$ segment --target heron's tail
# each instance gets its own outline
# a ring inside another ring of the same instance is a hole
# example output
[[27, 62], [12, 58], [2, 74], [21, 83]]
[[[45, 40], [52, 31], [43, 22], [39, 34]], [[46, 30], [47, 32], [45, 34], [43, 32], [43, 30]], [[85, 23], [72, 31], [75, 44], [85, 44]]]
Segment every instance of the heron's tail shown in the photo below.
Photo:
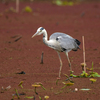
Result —
[[75, 48], [71, 50], [76, 51], [81, 48], [79, 46], [81, 42], [79, 40], [75, 39], [76, 44], [77, 44], [76, 48]]
[[75, 42], [78, 44], [76, 45], [80, 45], [81, 42], [79, 40], [75, 39]]

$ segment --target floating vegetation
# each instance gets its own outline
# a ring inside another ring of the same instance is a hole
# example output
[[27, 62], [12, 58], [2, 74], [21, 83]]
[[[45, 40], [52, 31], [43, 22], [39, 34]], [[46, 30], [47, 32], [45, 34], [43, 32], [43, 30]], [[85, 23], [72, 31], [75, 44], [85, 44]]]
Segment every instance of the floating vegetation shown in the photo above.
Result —
[[23, 88], [22, 83], [23, 85], [23, 81], [21, 81], [18, 86], [21, 86], [19, 87]]
[[97, 81], [97, 79], [91, 78], [90, 79], [91, 83], [93, 83]]
[[38, 94], [36, 91], [37, 88], [42, 86], [38, 84], [33, 84], [31, 85], [36, 88], [34, 90], [35, 94], [39, 95]]
[[[37, 93], [36, 89], [40, 87], [41, 87], [45, 90], [46, 90], [43, 86], [41, 82], [38, 82], [31, 85], [34, 87], [34, 91], [37, 96], [38, 94], [39, 99], [42, 100], [41, 96]], [[22, 92], [23, 93], [18, 93], [18, 90], [16, 88], [15, 91], [16, 93], [11, 95], [14, 97], [10, 100], [14, 100], [16, 97], [16, 95], [19, 100], [21, 98], [18, 96], [22, 95], [26, 95], [26, 93]], [[30, 99], [34, 99], [35, 100], [35, 95], [31, 96], [25, 96], [24, 98]], [[23, 81], [22, 81], [17, 85], [20, 86], [22, 88], [23, 88], [22, 83], [23, 85]], [[50, 97], [46, 95], [44, 96], [44, 100], [48, 99]]]
[[66, 1], [58, 0], [54, 0], [53, 3], [54, 4], [58, 5], [59, 6], [67, 6], [65, 5], [69, 6], [73, 6], [74, 4], [74, 2], [70, 1]]
[[97, 72], [90, 72], [90, 76], [88, 77], [100, 77], [100, 73], [99, 75]]
[[58, 85], [58, 80], [59, 82], [60, 78], [57, 78], [56, 85]]
[[46, 95], [45, 97], [44, 95], [44, 100], [45, 100], [49, 98], [50, 97]]
[[27, 6], [24, 8], [25, 13], [26, 12], [32, 12], [32, 11], [31, 7]]
[[38, 88], [36, 87], [41, 87], [45, 90], [46, 90], [43, 86], [41, 82], [36, 82], [38, 83], [32, 84], [32, 86]]
[[11, 8], [5, 10], [6, 13], [11, 12], [16, 13], [16, 11], [13, 7], [9, 7]]
[[29, 99], [33, 99], [35, 97], [33, 96], [26, 96], [25, 98]]
[[[17, 89], [15, 89], [16, 94], [18, 98], [19, 99], [20, 99]], [[13, 97], [14, 99], [15, 94]]]
[[86, 77], [84, 78], [90, 77], [88, 78], [95, 77], [100, 77], [100, 76], [97, 72], [93, 72], [87, 73], [84, 71], [79, 75], [70, 74], [70, 76], [75, 78], [79, 78]]
[[[74, 84], [74, 80], [73, 82], [72, 78], [91, 78], [88, 80], [90, 80], [92, 84], [98, 80], [93, 78], [94, 77], [100, 77], [100, 75], [96, 72], [93, 71], [94, 67], [93, 69], [93, 61], [92, 63], [92, 68], [89, 68], [92, 70], [88, 70], [91, 72], [88, 73], [84, 71], [81, 71], [83, 72], [79, 75], [74, 75], [73, 73], [75, 72], [71, 71], [70, 72], [70, 76], [69, 76], [65, 74], [63, 74], [67, 77], [66, 81], [68, 82], [61, 82], [65, 85], [61, 88], [59, 89], [61, 90], [56, 93], [54, 94], [59, 94], [65, 91], [63, 89], [67, 87], [75, 85]], [[32, 83], [32, 87], [34, 87], [34, 92], [33, 96], [25, 96], [24, 98], [30, 99], [34, 99], [35, 100], [37, 96], [39, 100], [44, 100], [49, 99], [49, 96], [45, 95], [43, 98], [43, 96], [39, 96], [41, 95], [37, 92], [37, 88], [41, 88], [41, 87], [45, 90], [46, 90], [41, 82], [37, 82], [33, 84]], [[79, 92], [79, 90], [82, 91], [87, 91], [92, 90], [88, 88], [84, 88], [80, 89], [76, 88], [74, 90], [70, 88], [67, 89], [71, 92]], [[18, 99], [20, 99], [20, 95], [27, 95], [23, 92], [24, 93], [18, 93], [18, 91], [16, 88], [15, 91], [17, 93], [13, 94], [13, 99], [11, 100], [14, 100], [16, 97], [16, 95]], [[23, 88], [22, 83], [23, 85], [23, 81], [19, 81], [21, 82], [17, 85], [20, 86], [22, 88]], [[62, 78], [57, 78], [56, 85], [58, 85], [58, 81]], [[4, 90], [4, 88], [1, 89]], [[53, 90], [53, 88], [50, 89]], [[4, 92], [3, 90], [2, 93]]]
[[79, 90], [85, 91], [88, 91], [92, 89], [84, 88]]
[[[36, 91], [37, 88], [41, 87], [45, 90], [46, 90], [43, 86], [41, 82], [38, 82], [31, 85], [36, 88], [34, 90], [34, 91], [37, 96], [38, 94], [39, 99], [42, 100], [41, 96], [39, 96], [39, 95]], [[44, 100], [48, 99], [50, 97], [48, 96], [44, 96]]]
[[61, 92], [54, 93], [57, 95], [63, 92], [64, 91], [59, 91]]
[[36, 88], [41, 87], [41, 85], [33, 84], [32, 86]]
[[74, 85], [75, 84], [70, 82], [68, 83], [62, 82], [65, 86], [60, 89], [64, 89], [65, 87]]
[[[70, 79], [74, 77], [70, 76], [70, 78], [68, 75], [64, 74], [67, 78], [66, 81], [68, 81], [68, 79], [71, 83], [75, 83]], [[72, 75], [72, 72], [71, 73]]]
[[98, 72], [93, 72], [93, 68], [94, 70], [93, 65], [93, 61], [92, 64], [92, 68], [89, 69], [91, 69], [89, 73], [84, 72], [86, 71], [81, 71], [83, 72], [79, 75], [75, 75], [72, 73], [69, 75], [72, 77], [78, 78], [76, 77], [80, 78], [85, 77], [85, 78], [90, 77], [88, 78], [95, 77], [100, 77], [100, 74], [96, 73]]

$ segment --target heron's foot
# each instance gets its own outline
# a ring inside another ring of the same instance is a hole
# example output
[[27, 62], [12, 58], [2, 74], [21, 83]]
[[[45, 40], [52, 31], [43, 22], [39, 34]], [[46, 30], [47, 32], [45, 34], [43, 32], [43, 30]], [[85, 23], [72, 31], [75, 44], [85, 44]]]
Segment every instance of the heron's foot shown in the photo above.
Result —
[[61, 77], [61, 69], [60, 67], [59, 74], [59, 75], [57, 79], [60, 79]]
[[62, 77], [57, 77], [57, 80], [60, 80], [61, 78]]

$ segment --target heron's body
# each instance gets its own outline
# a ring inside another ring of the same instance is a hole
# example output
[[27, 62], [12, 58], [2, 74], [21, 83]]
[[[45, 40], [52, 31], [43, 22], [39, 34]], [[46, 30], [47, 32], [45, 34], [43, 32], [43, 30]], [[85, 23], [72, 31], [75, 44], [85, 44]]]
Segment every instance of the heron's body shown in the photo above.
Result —
[[[78, 40], [73, 38], [70, 36], [64, 33], [63, 33], [58, 32], [54, 33], [51, 35], [47, 44], [48, 46], [56, 50], [57, 51], [61, 52], [65, 51], [68, 52], [72, 50], [77, 51], [78, 47], [79, 49], [78, 43], [77, 45]], [[43, 41], [45, 44], [45, 39], [47, 38], [43, 37]]]
[[52, 34], [49, 39], [48, 41], [48, 37], [47, 32], [43, 27], [39, 27], [41, 28], [38, 28], [37, 32], [31, 37], [33, 37], [37, 35], [39, 35], [43, 34], [43, 42], [48, 46], [53, 49], [57, 51], [60, 61], [60, 66], [59, 77], [60, 77], [62, 66], [62, 62], [60, 57], [60, 53], [58, 52], [65, 52], [66, 55], [68, 59], [70, 69], [71, 71], [71, 64], [68, 56], [68, 52], [72, 50], [75, 51], [77, 51], [79, 48], [80, 42], [76, 39], [75, 39], [72, 37], [64, 33], [57, 32]]

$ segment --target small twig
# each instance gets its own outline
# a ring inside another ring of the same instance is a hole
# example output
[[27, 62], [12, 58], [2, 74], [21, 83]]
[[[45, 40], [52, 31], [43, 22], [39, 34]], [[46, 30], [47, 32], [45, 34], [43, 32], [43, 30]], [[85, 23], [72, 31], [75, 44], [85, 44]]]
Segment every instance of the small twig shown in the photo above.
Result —
[[85, 49], [84, 40], [84, 36], [82, 36], [83, 44], [83, 54], [84, 66], [84, 70], [86, 73], [85, 61]]
[[41, 58], [41, 63], [39, 64], [43, 64], [43, 55], [44, 53], [42, 51]]
[[18, 37], [13, 41], [16, 42], [22, 38], [21, 36], [19, 37]]
[[19, 10], [19, 0], [16, 0], [16, 11], [18, 14]]

